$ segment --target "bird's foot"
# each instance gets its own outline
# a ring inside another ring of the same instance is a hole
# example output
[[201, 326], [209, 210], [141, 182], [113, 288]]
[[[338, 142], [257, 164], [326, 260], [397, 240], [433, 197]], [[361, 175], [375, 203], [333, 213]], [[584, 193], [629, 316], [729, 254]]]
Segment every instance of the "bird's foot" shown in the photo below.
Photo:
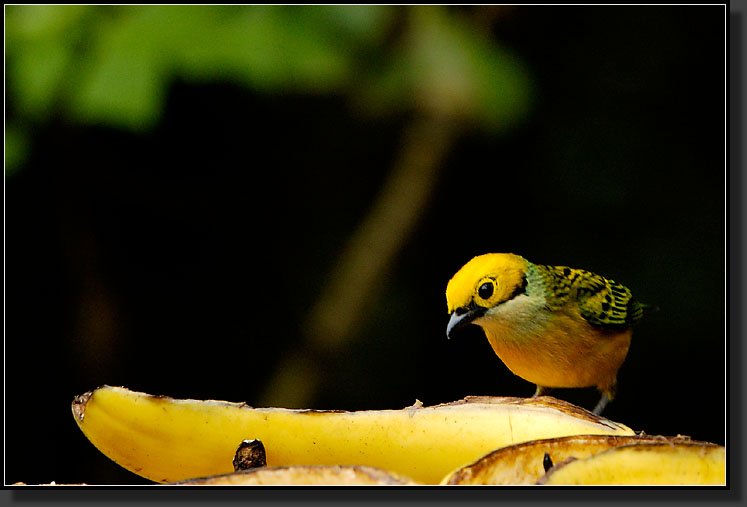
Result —
[[609, 395], [607, 393], [603, 394], [601, 398], [593, 410], [593, 413], [598, 416], [600, 416], [602, 412], [607, 405], [609, 403], [610, 399]]
[[552, 388], [550, 388], [543, 386], [537, 385], [536, 391], [532, 397], [544, 396], [549, 394], [552, 390]]

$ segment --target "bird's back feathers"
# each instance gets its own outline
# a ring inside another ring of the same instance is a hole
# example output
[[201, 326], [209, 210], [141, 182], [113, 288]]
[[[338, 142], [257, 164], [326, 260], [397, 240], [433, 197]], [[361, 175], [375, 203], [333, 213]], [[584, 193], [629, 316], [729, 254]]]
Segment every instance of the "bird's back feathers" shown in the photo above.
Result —
[[580, 315], [592, 325], [608, 328], [625, 328], [635, 323], [642, 317], [644, 309], [650, 307], [633, 299], [630, 290], [621, 284], [588, 271], [562, 266], [531, 265], [547, 288], [546, 297], [547, 305], [550, 310], [557, 310], [571, 303], [575, 302], [578, 306]]

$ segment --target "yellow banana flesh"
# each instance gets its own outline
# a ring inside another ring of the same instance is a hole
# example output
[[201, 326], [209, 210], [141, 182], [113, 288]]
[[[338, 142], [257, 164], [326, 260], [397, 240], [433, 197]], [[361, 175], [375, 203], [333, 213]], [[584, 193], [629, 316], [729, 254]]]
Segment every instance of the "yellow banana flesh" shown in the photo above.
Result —
[[400, 474], [425, 484], [437, 484], [450, 472], [497, 448], [531, 440], [581, 434], [634, 435], [630, 428], [551, 397], [518, 398], [470, 397], [456, 402], [427, 407], [418, 404], [405, 409], [348, 412], [249, 407], [245, 404], [208, 400], [181, 400], [135, 392], [119, 387], [104, 386], [76, 398], [72, 407], [78, 425], [89, 440], [108, 457], [130, 471], [156, 482], [172, 482], [233, 472], [232, 461], [238, 445], [245, 439], [260, 439], [265, 446], [268, 466], [307, 465], [365, 465]]
[[316, 465], [281, 467], [267, 467], [251, 469], [228, 474], [194, 479], [173, 483], [175, 485], [281, 485], [285, 486], [302, 485], [357, 485], [418, 485], [408, 478], [379, 469], [365, 466]]
[[534, 485], [546, 472], [545, 468], [564, 462], [570, 458], [583, 459], [615, 447], [624, 445], [667, 442], [671, 443], [692, 442], [686, 437], [602, 435], [576, 435], [572, 436], [531, 441], [500, 448], [486, 455], [475, 462], [456, 470], [443, 479], [442, 484], [453, 485]]
[[660, 443], [649, 443], [631, 444], [613, 448], [583, 459], [572, 459], [551, 468], [536, 484], [549, 485], [726, 485], [726, 455], [724, 446], [701, 442], [662, 442]]

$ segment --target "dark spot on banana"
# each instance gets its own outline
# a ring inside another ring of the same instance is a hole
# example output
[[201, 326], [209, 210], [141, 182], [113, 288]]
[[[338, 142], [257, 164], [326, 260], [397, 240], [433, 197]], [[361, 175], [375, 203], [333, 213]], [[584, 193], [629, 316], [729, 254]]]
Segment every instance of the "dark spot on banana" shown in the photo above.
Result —
[[253, 440], [245, 440], [241, 442], [236, 451], [233, 461], [234, 471], [236, 472], [253, 468], [257, 468], [266, 466], [266, 452], [263, 444], [259, 439]]

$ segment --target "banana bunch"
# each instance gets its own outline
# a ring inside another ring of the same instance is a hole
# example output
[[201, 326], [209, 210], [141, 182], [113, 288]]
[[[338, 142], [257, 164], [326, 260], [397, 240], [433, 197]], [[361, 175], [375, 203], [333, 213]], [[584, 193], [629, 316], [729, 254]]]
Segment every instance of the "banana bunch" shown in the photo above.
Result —
[[[670, 470], [688, 470], [688, 459], [702, 463], [697, 474], [678, 479], [687, 483], [725, 483], [725, 456], [723, 447], [687, 441], [636, 436], [632, 429], [551, 397], [524, 398], [470, 397], [455, 402], [427, 407], [417, 404], [400, 410], [346, 411], [253, 408], [245, 404], [211, 400], [181, 400], [135, 392], [119, 387], [104, 386], [75, 398], [72, 405], [73, 416], [86, 437], [105, 455], [128, 470], [159, 483], [194, 484], [374, 484], [397, 485], [426, 484], [468, 484], [565, 483], [580, 475], [590, 476], [587, 460], [600, 459], [613, 471], [616, 463], [630, 463], [651, 452], [647, 460], [655, 468], [656, 459], [671, 460]], [[645, 448], [647, 452], [629, 453], [627, 447]], [[665, 455], [670, 446], [678, 455]]]

